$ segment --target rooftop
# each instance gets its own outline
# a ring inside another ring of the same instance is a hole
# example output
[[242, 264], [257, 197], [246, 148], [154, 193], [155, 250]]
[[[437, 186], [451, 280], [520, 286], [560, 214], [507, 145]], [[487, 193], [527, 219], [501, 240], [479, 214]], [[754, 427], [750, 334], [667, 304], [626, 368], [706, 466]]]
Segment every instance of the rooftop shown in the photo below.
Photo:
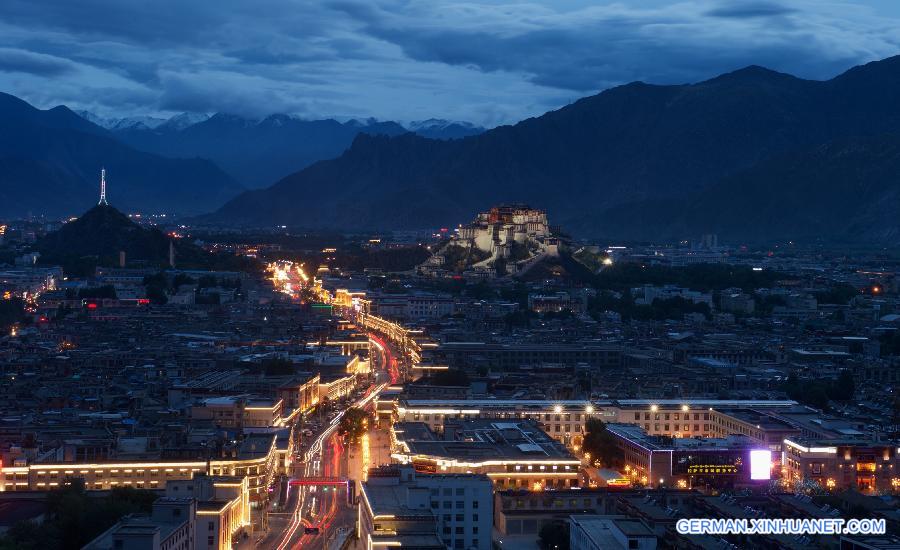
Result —
[[628, 538], [655, 538], [654, 534], [645, 523], [639, 520], [625, 516], [608, 516], [590, 515], [582, 516], [571, 516], [572, 525], [580, 528], [596, 547], [611, 550], [629, 548], [621, 543], [621, 538], [617, 534], [623, 535]]
[[421, 423], [398, 422], [394, 427], [398, 439], [408, 450], [410, 455], [417, 455], [471, 462], [482, 462], [492, 460], [507, 460], [527, 462], [551, 459], [577, 464], [578, 460], [561, 444], [551, 438], [532, 420], [518, 420], [498, 421], [490, 419], [474, 419], [462, 421], [446, 421], [442, 435], [438, 435]]

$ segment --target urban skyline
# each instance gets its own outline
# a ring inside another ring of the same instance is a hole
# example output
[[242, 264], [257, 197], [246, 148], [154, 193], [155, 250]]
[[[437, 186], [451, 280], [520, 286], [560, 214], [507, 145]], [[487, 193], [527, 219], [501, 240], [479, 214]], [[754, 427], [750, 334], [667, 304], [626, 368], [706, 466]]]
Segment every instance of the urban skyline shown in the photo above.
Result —
[[158, 3], [92, 1], [78, 5], [53, 1], [0, 3], [0, 550], [829, 550], [897, 550], [900, 538], [900, 6], [876, 0], [854, 4], [800, 0], [648, 0], [640, 2], [395, 1]]

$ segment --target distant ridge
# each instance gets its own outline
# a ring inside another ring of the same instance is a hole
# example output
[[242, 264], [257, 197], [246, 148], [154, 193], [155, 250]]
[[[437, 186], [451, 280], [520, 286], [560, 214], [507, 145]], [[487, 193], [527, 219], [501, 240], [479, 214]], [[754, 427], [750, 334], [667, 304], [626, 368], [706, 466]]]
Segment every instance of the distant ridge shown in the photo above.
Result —
[[308, 120], [282, 114], [274, 114], [257, 121], [229, 113], [218, 113], [211, 116], [183, 113], [153, 128], [138, 124], [111, 128], [116, 137], [138, 149], [174, 158], [191, 158], [198, 157], [210, 159], [244, 185], [254, 188], [270, 185], [287, 175], [321, 160], [337, 157], [349, 147], [357, 135], [362, 134], [396, 136], [411, 131], [433, 139], [456, 139], [481, 133], [484, 129], [467, 123], [433, 119], [409, 124], [405, 127], [396, 122], [371, 119], [340, 122], [332, 119]]
[[900, 235], [900, 135], [884, 135], [870, 138], [848, 138], [777, 156], [730, 176], [709, 188], [683, 197], [642, 201], [610, 209], [601, 215], [603, 235], [647, 239], [674, 239], [711, 232], [728, 241], [750, 241], [761, 242], [785, 239], [800, 241], [840, 240], [850, 242], [897, 243]]
[[[828, 81], [810, 81], [753, 65], [697, 84], [662, 86], [637, 82], [613, 88], [537, 117], [461, 140], [435, 141], [408, 134], [399, 136], [358, 135], [350, 149], [337, 159], [321, 162], [287, 177], [267, 189], [245, 192], [206, 219], [213, 222], [259, 225], [277, 224], [348, 230], [447, 227], [468, 219], [489, 204], [521, 201], [546, 209], [550, 218], [581, 236], [668, 234], [681, 234], [667, 216], [645, 216], [642, 231], [623, 223], [621, 232], [604, 219], [617, 209], [647, 201], [665, 201], [702, 195], [707, 190], [718, 188], [726, 179], [782, 155], [841, 140], [900, 134], [900, 56], [854, 68]], [[798, 172], [778, 190], [762, 187], [763, 169], [743, 182], [750, 192], [789, 193], [814, 174]], [[834, 219], [854, 216], [883, 202], [898, 216], [900, 208], [875, 188], [857, 213], [826, 209], [819, 213]], [[821, 224], [822, 238], [863, 238], [867, 233], [848, 235], [849, 226], [843, 223]], [[697, 231], [703, 224], [703, 212], [697, 212], [699, 219], [684, 230]], [[729, 205], [707, 202], [707, 211], [714, 212]], [[795, 202], [796, 215], [804, 215], [805, 204]], [[763, 235], [748, 227], [745, 236], [755, 238]], [[765, 238], [778, 238], [781, 233], [767, 232]]]
[[110, 196], [115, 198], [116, 204], [129, 211], [199, 213], [219, 206], [244, 188], [209, 161], [198, 159], [173, 159], [138, 151], [120, 142], [110, 131], [90, 122], [63, 106], [41, 111], [14, 96], [0, 93], [0, 185], [0, 217], [22, 216], [29, 212], [61, 217], [81, 212], [96, 202], [100, 166], [106, 166], [111, 184]]

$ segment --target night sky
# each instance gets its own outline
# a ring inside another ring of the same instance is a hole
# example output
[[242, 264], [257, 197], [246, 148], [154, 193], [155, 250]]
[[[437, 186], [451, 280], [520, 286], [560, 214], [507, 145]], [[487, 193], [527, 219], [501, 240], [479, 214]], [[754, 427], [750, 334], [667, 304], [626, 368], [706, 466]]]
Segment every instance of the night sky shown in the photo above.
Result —
[[372, 117], [405, 121], [435, 117], [469, 121], [491, 126], [535, 115], [606, 88], [635, 80], [657, 83], [693, 82], [754, 63], [812, 79], [830, 78], [852, 66], [900, 53], [900, 3], [893, 0], [845, 1], [629, 0], [612, 3], [575, 0], [520, 1], [374, 0], [296, 1], [284, 0], [3, 0], [0, 4], [0, 88], [43, 108], [61, 104], [110, 116], [222, 111], [257, 117], [279, 111], [306, 117]]

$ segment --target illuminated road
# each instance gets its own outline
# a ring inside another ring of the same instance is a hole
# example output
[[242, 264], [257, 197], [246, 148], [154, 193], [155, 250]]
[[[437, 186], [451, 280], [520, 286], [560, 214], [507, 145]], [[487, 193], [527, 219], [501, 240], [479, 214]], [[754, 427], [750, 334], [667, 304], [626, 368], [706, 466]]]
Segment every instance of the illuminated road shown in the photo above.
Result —
[[[303, 547], [312, 548], [329, 548], [353, 529], [356, 518], [355, 508], [347, 504], [346, 485], [289, 485], [283, 511], [271, 514], [269, 534], [257, 542], [256, 547], [278, 550], [285, 550]], [[302, 461], [295, 464], [291, 481], [298, 482], [312, 478], [358, 478], [358, 475], [348, 476], [348, 453], [337, 431], [346, 409], [340, 411], [319, 431], [303, 454]], [[391, 345], [376, 335], [370, 333], [372, 367], [376, 374], [376, 386], [348, 407], [365, 408], [374, 402], [385, 387], [400, 380], [399, 363]], [[288, 262], [275, 262], [269, 266], [272, 281], [278, 291], [299, 299], [302, 290], [313, 287], [301, 266]], [[368, 435], [362, 447], [368, 449]], [[357, 467], [366, 463], [357, 462]]]
[[369, 333], [369, 340], [379, 352], [377, 359], [378, 367], [372, 367], [379, 371], [387, 372], [390, 378], [390, 384], [397, 384], [400, 377], [398, 358], [394, 355], [391, 345], [373, 333]]
[[[303, 485], [289, 488], [287, 523], [281, 530], [260, 543], [259, 547], [284, 550], [302, 547], [315, 548], [324, 548], [327, 540], [332, 541], [341, 528], [344, 534], [352, 528], [356, 513], [347, 506], [346, 490], [342, 487], [330, 486], [310, 486]], [[347, 453], [337, 429], [345, 412], [341, 410], [315, 438], [305, 453], [302, 465], [298, 465], [295, 480], [320, 477], [331, 478], [347, 478]], [[372, 403], [388, 384], [380, 384], [367, 394], [356, 401], [352, 406], [362, 408]], [[305, 528], [318, 528], [318, 533], [306, 533]]]

